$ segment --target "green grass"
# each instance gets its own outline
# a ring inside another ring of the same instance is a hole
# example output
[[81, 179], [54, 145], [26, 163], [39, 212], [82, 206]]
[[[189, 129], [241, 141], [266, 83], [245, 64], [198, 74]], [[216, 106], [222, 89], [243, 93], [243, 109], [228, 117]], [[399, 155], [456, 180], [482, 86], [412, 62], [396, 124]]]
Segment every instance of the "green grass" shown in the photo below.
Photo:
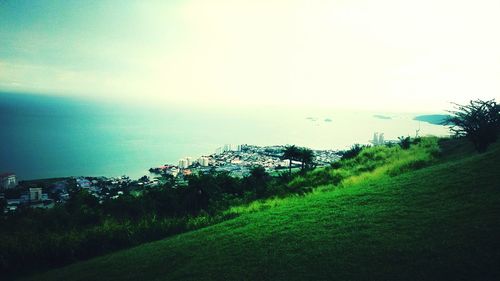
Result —
[[433, 136], [428, 138], [424, 138], [416, 145], [412, 145], [410, 149], [404, 150], [397, 146], [390, 147], [382, 146], [377, 146], [363, 149], [357, 157], [334, 163], [335, 168], [320, 168], [304, 175], [295, 177], [289, 184], [289, 188], [302, 189], [309, 189], [324, 185], [344, 186], [367, 180], [367, 178], [373, 179], [377, 179], [381, 176], [389, 175], [394, 176], [409, 171], [424, 167], [433, 163], [435, 157], [439, 152], [438, 139]]
[[498, 143], [486, 153], [476, 154], [460, 141], [442, 141], [443, 148], [439, 157], [433, 145], [407, 151], [397, 150], [377, 151], [367, 158], [378, 161], [375, 165], [368, 163], [359, 171], [359, 165], [343, 166], [351, 174], [335, 185], [325, 184], [308, 195], [262, 201], [228, 210], [240, 216], [219, 224], [54, 270], [34, 276], [30, 280], [500, 280], [500, 147]]

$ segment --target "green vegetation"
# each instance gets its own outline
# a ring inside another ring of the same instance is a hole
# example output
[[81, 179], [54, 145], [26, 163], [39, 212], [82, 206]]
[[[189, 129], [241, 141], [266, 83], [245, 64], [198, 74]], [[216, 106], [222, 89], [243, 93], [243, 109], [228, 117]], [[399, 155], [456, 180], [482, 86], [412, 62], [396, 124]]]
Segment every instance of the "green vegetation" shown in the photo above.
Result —
[[[316, 169], [304, 175], [297, 176], [289, 183], [289, 187], [304, 190], [319, 186], [332, 184], [334, 186], [341, 186], [347, 182], [355, 182], [362, 178], [369, 177], [382, 174], [395, 175], [427, 165], [433, 161], [439, 150], [437, 143], [437, 138], [425, 138], [416, 144], [405, 149], [395, 146], [389, 147], [385, 146], [365, 147], [355, 145], [344, 155], [349, 155], [349, 157], [345, 157], [340, 161], [333, 164], [331, 168]], [[350, 155], [357, 153], [355, 157]]]
[[288, 146], [284, 149], [282, 158], [285, 159], [289, 160], [289, 175], [291, 175], [292, 167], [292, 161], [300, 161], [301, 163], [301, 171], [305, 171], [311, 169], [313, 166], [314, 158], [314, 154], [312, 150], [307, 148], [302, 147], [298, 147], [294, 145], [290, 145], [292, 146]]
[[484, 152], [490, 144], [496, 141], [500, 132], [500, 107], [494, 99], [489, 101], [477, 100], [473, 100], [467, 105], [456, 105], [457, 110], [453, 111], [449, 111], [454, 115], [447, 119], [450, 124], [450, 129], [457, 137], [465, 137], [471, 141], [479, 152]]
[[72, 189], [69, 201], [47, 210], [22, 207], [13, 214], [0, 214], [0, 274], [13, 276], [46, 269], [97, 256], [121, 249], [214, 224], [233, 217], [223, 213], [231, 206], [240, 205], [271, 196], [285, 196], [293, 192], [304, 193], [300, 188], [291, 189], [286, 186], [291, 177], [279, 175], [272, 178], [262, 167], [254, 167], [248, 177], [240, 178], [231, 177], [228, 173], [216, 172], [189, 176], [187, 186], [173, 187], [173, 181], [166, 181], [163, 186], [156, 188], [144, 188], [140, 190], [125, 190], [125, 194], [116, 199], [107, 199], [102, 202], [84, 190]]
[[411, 139], [408, 135], [407, 137], [401, 136], [402, 137], [398, 137], [400, 147], [403, 149], [409, 149], [411, 144]]
[[[342, 160], [350, 159], [355, 157], [365, 148], [369, 147], [369, 145], [365, 145], [355, 144], [351, 146], [351, 148], [342, 152]], [[334, 164], [336, 164], [335, 162]]]
[[363, 148], [356, 157], [343, 160], [329, 168], [317, 169], [297, 177], [287, 184], [288, 188], [313, 191], [302, 195], [265, 199], [231, 208], [223, 214], [237, 217], [218, 224], [101, 257], [82, 262], [34, 276], [31, 280], [288, 280], [500, 280], [500, 226], [498, 222], [500, 201], [500, 144], [493, 145], [485, 153], [475, 154], [472, 147], [461, 139], [439, 140], [435, 138], [425, 138], [404, 150], [397, 146]]

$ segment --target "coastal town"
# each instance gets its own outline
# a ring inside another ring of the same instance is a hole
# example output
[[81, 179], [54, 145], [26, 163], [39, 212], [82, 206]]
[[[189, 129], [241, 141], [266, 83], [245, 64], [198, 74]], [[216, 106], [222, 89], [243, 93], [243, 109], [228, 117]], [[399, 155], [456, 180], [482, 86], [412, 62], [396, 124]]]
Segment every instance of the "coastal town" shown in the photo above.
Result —
[[[166, 164], [148, 169], [150, 173], [134, 181], [127, 176], [115, 177], [92, 177], [84, 176], [22, 181], [18, 181], [15, 173], [8, 173], [0, 174], [0, 201], [4, 202], [2, 207], [4, 212], [14, 212], [20, 207], [43, 208], [51, 208], [58, 204], [64, 204], [70, 197], [73, 191], [86, 190], [101, 202], [115, 199], [125, 194], [137, 195], [145, 188], [152, 188], [163, 185], [167, 181], [171, 182], [174, 188], [186, 185], [188, 176], [192, 174], [215, 172], [226, 172], [235, 177], [243, 177], [248, 175], [253, 167], [262, 166], [269, 174], [274, 175], [288, 171], [289, 167], [296, 169], [300, 167], [302, 163], [294, 160], [284, 159], [282, 154], [287, 146], [279, 145], [272, 146], [238, 145], [226, 144], [216, 149], [214, 153], [194, 159], [190, 157], [184, 157], [174, 164]], [[340, 159], [340, 152], [333, 150], [313, 150], [315, 166], [327, 166]]]
[[[289, 168], [291, 160], [282, 158], [283, 152], [286, 146], [281, 145], [271, 146], [239, 145], [235, 146], [227, 144], [216, 149], [215, 153], [195, 159], [191, 157], [187, 157], [180, 159], [177, 165], [168, 164], [150, 169], [150, 172], [156, 175], [168, 175], [180, 180], [184, 177], [194, 173], [207, 172], [212, 170], [220, 172], [227, 172], [236, 177], [243, 177], [247, 175], [252, 167], [259, 166], [264, 167], [267, 172], [271, 174], [275, 174], [280, 172]], [[339, 151], [329, 150], [313, 150], [315, 158], [314, 164], [317, 166], [325, 166], [340, 159]], [[301, 165], [301, 161], [292, 161], [292, 167], [298, 167]]]
[[[63, 204], [70, 199], [71, 193], [80, 190], [86, 190], [92, 195], [98, 199], [100, 203], [108, 199], [115, 199], [126, 192], [131, 190], [130, 187], [144, 185], [144, 181], [137, 180], [133, 181], [126, 176], [110, 178], [106, 177], [70, 177], [34, 180], [20, 181], [18, 182], [15, 174], [9, 173], [0, 175], [0, 202], [3, 201], [3, 205], [4, 213], [16, 211], [19, 207], [43, 208], [48, 209], [52, 208], [57, 204]], [[147, 179], [148, 184], [150, 179]]]

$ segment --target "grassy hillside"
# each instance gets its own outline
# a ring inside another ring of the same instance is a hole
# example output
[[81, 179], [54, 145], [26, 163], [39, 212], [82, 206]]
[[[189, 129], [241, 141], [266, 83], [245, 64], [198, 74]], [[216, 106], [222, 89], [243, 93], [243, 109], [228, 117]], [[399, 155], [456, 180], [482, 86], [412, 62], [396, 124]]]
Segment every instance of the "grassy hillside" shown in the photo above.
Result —
[[[76, 264], [35, 276], [31, 280], [333, 280], [500, 280], [500, 145], [494, 145], [487, 153], [477, 154], [461, 142], [448, 141], [442, 143], [440, 154], [430, 143], [408, 151], [393, 148], [373, 149], [336, 169], [318, 170], [298, 180], [295, 185], [317, 184], [322, 186], [306, 196], [269, 200], [229, 210], [240, 215], [236, 218], [216, 225]], [[335, 185], [324, 182], [333, 182], [340, 174], [341, 178]]]

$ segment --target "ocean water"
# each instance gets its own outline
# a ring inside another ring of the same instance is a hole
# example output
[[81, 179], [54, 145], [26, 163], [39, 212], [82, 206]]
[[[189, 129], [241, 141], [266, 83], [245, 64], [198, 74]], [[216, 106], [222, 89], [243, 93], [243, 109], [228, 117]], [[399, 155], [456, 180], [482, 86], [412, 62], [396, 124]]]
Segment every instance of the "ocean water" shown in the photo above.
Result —
[[[344, 149], [355, 143], [368, 143], [374, 132], [383, 132], [386, 140], [395, 139], [399, 136], [415, 136], [415, 130], [420, 128], [420, 135], [448, 135], [448, 128], [412, 120], [418, 113], [359, 112], [329, 109], [291, 109], [244, 107], [237, 108], [176, 106], [167, 104], [147, 105], [135, 105], [68, 98], [32, 95], [0, 93], [0, 172], [15, 172], [20, 179], [28, 179], [73, 176], [118, 176], [126, 174], [134, 178], [147, 174], [149, 168], [168, 163], [177, 163], [180, 158], [188, 156], [197, 157], [210, 154], [225, 144], [246, 144], [263, 145], [294, 144], [315, 149]], [[378, 118], [373, 115], [382, 115], [390, 118]]]

